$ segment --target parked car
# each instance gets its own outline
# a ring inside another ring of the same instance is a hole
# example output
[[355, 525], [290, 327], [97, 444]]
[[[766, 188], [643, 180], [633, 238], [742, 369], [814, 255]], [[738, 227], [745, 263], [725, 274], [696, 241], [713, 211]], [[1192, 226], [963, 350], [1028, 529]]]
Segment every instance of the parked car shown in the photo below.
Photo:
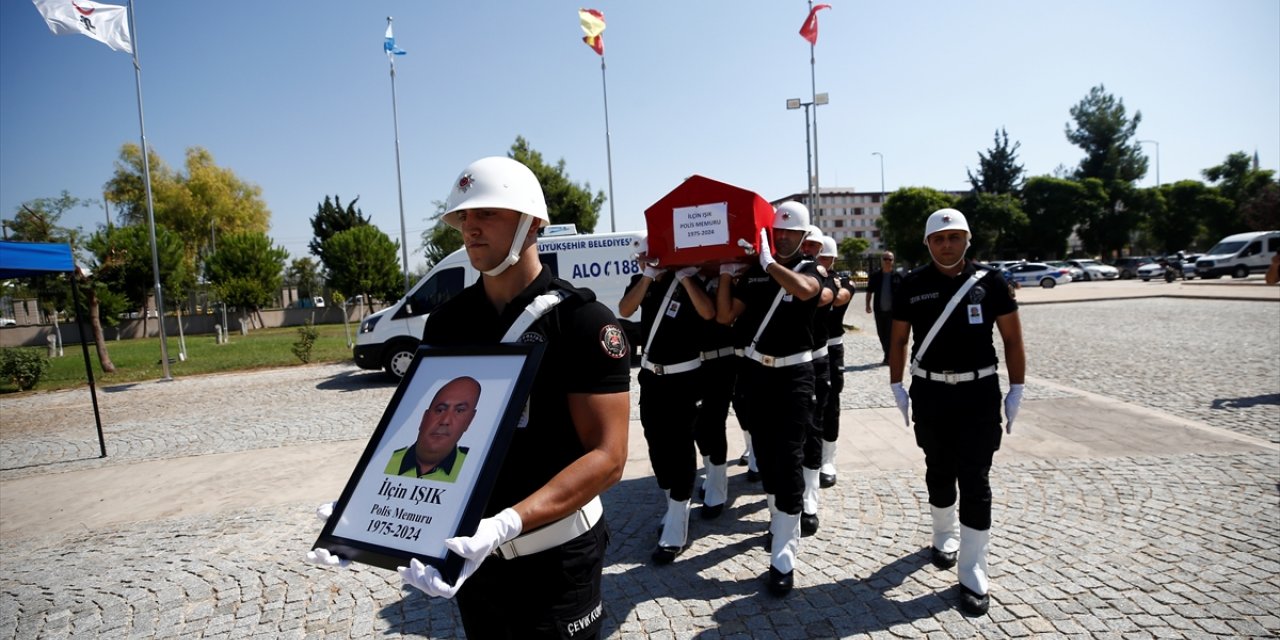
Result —
[[1073, 281], [1083, 280], [1083, 271], [1080, 267], [1070, 264], [1065, 261], [1047, 261], [1044, 263], [1054, 267], [1062, 268], [1066, 268]]
[[1066, 263], [1082, 270], [1081, 278], [1083, 281], [1104, 280], [1114, 280], [1120, 277], [1119, 271], [1113, 266], [1104, 264], [1092, 259], [1074, 259], [1065, 261]]
[[1137, 276], [1137, 269], [1144, 264], [1155, 262], [1155, 258], [1148, 256], [1132, 256], [1117, 259], [1113, 264], [1119, 274], [1119, 279], [1131, 279]]
[[1174, 254], [1161, 258], [1155, 262], [1142, 265], [1138, 270], [1137, 276], [1145, 282], [1154, 279], [1164, 279], [1165, 262], [1175, 262], [1181, 264], [1181, 279], [1194, 279], [1196, 275], [1196, 260], [1200, 257], [1196, 255], [1178, 255]]
[[0, 317], [0, 326], [16, 326], [16, 320], [12, 318], [8, 318]]
[[1038, 284], [1044, 288], [1051, 288], [1059, 284], [1065, 284], [1071, 282], [1071, 277], [1068, 269], [1060, 267], [1054, 267], [1044, 263], [1029, 262], [1013, 265], [1006, 269], [1012, 276], [1014, 282], [1021, 285], [1032, 284]]

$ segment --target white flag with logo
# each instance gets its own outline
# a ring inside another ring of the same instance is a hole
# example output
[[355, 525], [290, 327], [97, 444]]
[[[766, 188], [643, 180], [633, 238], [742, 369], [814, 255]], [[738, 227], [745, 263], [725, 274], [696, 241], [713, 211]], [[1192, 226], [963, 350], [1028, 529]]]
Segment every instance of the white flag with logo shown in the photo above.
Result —
[[132, 54], [131, 38], [128, 23], [127, 7], [120, 5], [104, 4], [87, 0], [32, 0], [54, 35], [82, 34], [105, 44], [112, 49]]

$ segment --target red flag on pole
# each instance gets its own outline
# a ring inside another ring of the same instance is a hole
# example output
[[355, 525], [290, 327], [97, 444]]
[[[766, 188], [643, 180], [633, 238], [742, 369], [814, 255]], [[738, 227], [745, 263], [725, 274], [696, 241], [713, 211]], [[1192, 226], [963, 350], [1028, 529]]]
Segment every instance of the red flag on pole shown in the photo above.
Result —
[[602, 34], [606, 27], [604, 15], [599, 11], [594, 9], [580, 9], [579, 12], [581, 26], [585, 34], [583, 41], [594, 50], [598, 55], [603, 56], [604, 52], [604, 48]]
[[800, 29], [799, 34], [812, 45], [816, 45], [818, 34], [818, 27], [817, 12], [824, 9], [829, 9], [832, 7], [827, 4], [818, 4], [813, 7], [809, 13], [807, 18]]

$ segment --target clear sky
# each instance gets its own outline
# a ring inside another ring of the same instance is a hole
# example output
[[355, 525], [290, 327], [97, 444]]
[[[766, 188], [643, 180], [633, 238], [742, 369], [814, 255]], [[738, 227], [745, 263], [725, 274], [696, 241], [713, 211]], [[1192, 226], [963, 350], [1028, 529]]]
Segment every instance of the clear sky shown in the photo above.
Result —
[[[400, 239], [390, 79], [382, 45], [386, 16], [394, 16], [397, 43], [410, 53], [396, 60], [404, 202], [412, 264], [420, 263], [419, 237], [462, 166], [481, 156], [504, 154], [520, 134], [551, 162], [564, 158], [571, 179], [609, 193], [600, 58], [580, 40], [576, 2], [495, 0], [464, 2], [310, 0], [302, 2], [136, 0], [135, 7], [148, 141], [170, 166], [181, 169], [186, 148], [200, 145], [241, 178], [260, 186], [271, 213], [270, 235], [296, 258], [306, 254], [311, 217], [326, 193], [361, 199], [357, 206], [393, 239]], [[1263, 169], [1280, 166], [1280, 3], [1275, 0], [1155, 0], [830, 2], [834, 9], [821, 12], [815, 83], [831, 100], [817, 110], [820, 185], [878, 191], [882, 152], [884, 187], [921, 186], [960, 190], [997, 129], [1006, 127], [1030, 176], [1076, 166], [1084, 153], [1064, 139], [1070, 109], [1098, 83], [1143, 117], [1137, 137], [1159, 142], [1160, 182], [1193, 179], [1234, 151], [1258, 152]], [[753, 189], [769, 200], [805, 189], [804, 112], [784, 109], [787, 98], [811, 98], [809, 46], [797, 33], [809, 7], [799, 0], [590, 0], [603, 14], [617, 229], [644, 228], [643, 210], [694, 173]], [[53, 36], [27, 0], [0, 1], [0, 216], [10, 220], [21, 202], [66, 191], [80, 198], [99, 198], [123, 143], [140, 141], [131, 57], [82, 36]], [[106, 219], [101, 208], [78, 208], [62, 222], [92, 231]], [[1140, 185], [1154, 186], [1156, 145], [1145, 145], [1153, 168]], [[597, 231], [609, 231], [611, 214], [606, 203]]]

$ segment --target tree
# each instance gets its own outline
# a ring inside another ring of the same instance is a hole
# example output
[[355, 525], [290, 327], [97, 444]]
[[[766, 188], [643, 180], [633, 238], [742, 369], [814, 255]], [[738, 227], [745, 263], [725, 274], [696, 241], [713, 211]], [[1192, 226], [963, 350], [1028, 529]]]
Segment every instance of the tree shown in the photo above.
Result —
[[219, 239], [217, 250], [209, 256], [206, 262], [206, 275], [225, 303], [238, 307], [241, 311], [242, 325], [247, 318], [247, 311], [256, 311], [274, 301], [282, 283], [282, 273], [289, 253], [283, 248], [273, 245], [271, 240], [262, 232], [241, 232]]
[[1086, 152], [1075, 173], [1077, 178], [1099, 178], [1109, 191], [1116, 183], [1129, 184], [1145, 176], [1149, 163], [1134, 138], [1141, 119], [1141, 111], [1135, 111], [1132, 119], [1128, 118], [1123, 101], [1107, 93], [1103, 84], [1092, 88], [1087, 96], [1069, 111], [1076, 124], [1074, 130], [1069, 123], [1065, 131], [1068, 140]]
[[931, 259], [923, 242], [924, 225], [929, 214], [938, 209], [956, 206], [956, 197], [925, 187], [906, 187], [895, 191], [884, 203], [878, 224], [884, 246], [895, 252], [897, 257], [909, 263], [918, 264], [927, 262]]
[[1005, 256], [1017, 250], [1028, 224], [1027, 216], [1022, 210], [1020, 201], [1011, 193], [996, 193], [980, 192], [970, 194], [961, 199], [957, 207], [965, 214], [971, 230], [971, 243], [970, 256]]
[[285, 284], [296, 288], [299, 298], [306, 299], [318, 294], [322, 287], [322, 282], [319, 265], [309, 257], [301, 257], [293, 260], [286, 271], [284, 278]]
[[328, 284], [331, 289], [339, 291], [348, 299], [359, 294], [366, 300], [373, 298], [393, 300], [402, 295], [403, 281], [397, 254], [400, 245], [393, 241], [384, 233], [372, 225], [363, 225], [338, 233], [325, 242], [324, 253], [329, 256], [328, 269]]
[[1259, 230], [1280, 229], [1280, 184], [1271, 181], [1249, 200], [1241, 206], [1241, 212], [1246, 225], [1253, 230]]
[[436, 220], [434, 226], [422, 233], [422, 247], [426, 264], [428, 269], [454, 251], [462, 247], [462, 240], [460, 232], [446, 224], [440, 218], [446, 209], [445, 202], [437, 200], [432, 203], [435, 209], [435, 213], [431, 218]]
[[[78, 207], [92, 204], [93, 200], [80, 200], [64, 189], [59, 196], [54, 198], [38, 198], [22, 203], [15, 212], [14, 219], [4, 223], [12, 233], [10, 240], [43, 243], [64, 243], [71, 246], [73, 253], [78, 254], [81, 248], [82, 230], [61, 226], [61, 219], [66, 213]], [[38, 299], [39, 304], [46, 314], [55, 314], [60, 310], [72, 309], [73, 295], [66, 278], [59, 273], [23, 278], [27, 295], [32, 295]]]
[[[143, 318], [143, 329], [146, 336], [148, 320], [147, 306], [155, 284], [149, 229], [143, 224], [102, 229], [91, 238], [89, 248], [96, 258], [94, 278], [108, 290], [123, 297], [132, 308], [140, 311]], [[165, 227], [156, 225], [157, 260], [160, 267], [161, 287], [166, 300], [177, 300], [194, 284], [194, 274], [189, 270], [182, 241]]]
[[[157, 226], [163, 225], [180, 238], [190, 267], [193, 271], [197, 255], [203, 250], [209, 250], [221, 235], [245, 232], [266, 232], [269, 225], [270, 213], [261, 197], [261, 188], [241, 179], [231, 170], [217, 166], [212, 155], [199, 146], [186, 149], [185, 175], [172, 171], [153, 150], [148, 152], [152, 186], [154, 219]], [[122, 147], [113, 176], [104, 187], [109, 201], [117, 204], [119, 220], [127, 225], [138, 225], [147, 223], [146, 199], [141, 152], [138, 145], [127, 143]]]
[[864, 238], [847, 237], [840, 241], [838, 246], [839, 260], [837, 264], [837, 268], [844, 267], [851, 271], [855, 271], [863, 265], [864, 259], [864, 255], [870, 246], [870, 242]]
[[[1248, 155], [1243, 152], [1235, 152], [1228, 155], [1221, 164], [1203, 170], [1202, 175], [1208, 180], [1215, 183], [1221, 195], [1234, 203], [1232, 210], [1219, 218], [1205, 222], [1214, 239], [1244, 230], [1247, 225], [1244, 210], [1270, 186], [1276, 184], [1273, 180], [1275, 172], [1254, 167]], [[1251, 230], [1266, 230], [1275, 229], [1274, 225], [1273, 226], [1251, 227]]]
[[1022, 192], [1023, 208], [1029, 220], [1023, 246], [1027, 255], [1067, 255], [1069, 237], [1074, 229], [1092, 211], [1103, 206], [1102, 202], [1091, 198], [1089, 184], [1100, 190], [1102, 184], [1097, 180], [1078, 181], [1048, 176], [1040, 176], [1029, 179], [1025, 184]]
[[1024, 168], [1017, 160], [1017, 152], [1021, 142], [1016, 142], [1010, 147], [1007, 131], [1003, 128], [995, 132], [993, 146], [985, 155], [979, 151], [979, 166], [977, 176], [971, 171], [967, 171], [969, 180], [974, 191], [978, 193], [1005, 194], [1016, 193], [1022, 188]]
[[[1198, 181], [1183, 180], [1170, 185], [1164, 185], [1159, 192], [1164, 206], [1153, 210], [1149, 223], [1149, 231], [1161, 253], [1168, 254], [1191, 247], [1199, 241], [1204, 244], [1205, 221], [1220, 219], [1229, 213], [1235, 206], [1232, 202], [1218, 194], [1216, 190]], [[1215, 236], [1207, 242], [1217, 241]]]
[[533, 149], [523, 137], [518, 136], [507, 155], [527, 166], [537, 178], [543, 190], [551, 223], [558, 224], [573, 223], [581, 233], [594, 232], [599, 216], [599, 212], [606, 199], [603, 190], [592, 196], [589, 182], [580, 186], [569, 181], [564, 159], [560, 159], [555, 166], [547, 165], [539, 152]]
[[317, 257], [326, 268], [330, 268], [329, 262], [326, 258], [324, 247], [325, 242], [338, 233], [360, 226], [370, 225], [370, 218], [365, 217], [355, 205], [360, 200], [358, 196], [344, 208], [341, 204], [339, 196], [335, 194], [332, 200], [326, 195], [324, 201], [317, 205], [317, 212], [311, 219], [313, 238], [308, 245], [311, 253]]

